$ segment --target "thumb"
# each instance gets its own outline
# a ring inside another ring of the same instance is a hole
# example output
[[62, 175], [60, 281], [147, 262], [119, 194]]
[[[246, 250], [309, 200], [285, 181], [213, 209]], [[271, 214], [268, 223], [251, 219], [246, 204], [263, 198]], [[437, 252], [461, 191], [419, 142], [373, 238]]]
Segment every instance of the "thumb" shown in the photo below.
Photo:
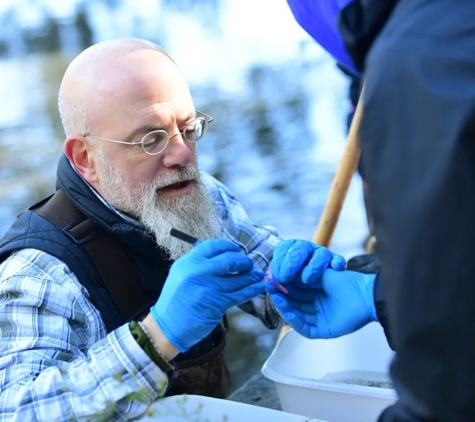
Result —
[[346, 269], [346, 264], [347, 266], [346, 259], [342, 256], [337, 254], [333, 254], [330, 265], [331, 267], [332, 268], [338, 271], [341, 271]]
[[274, 274], [274, 268], [272, 265], [272, 274], [277, 281], [284, 283], [291, 281], [305, 266], [311, 258], [315, 251], [315, 246], [311, 243], [306, 241], [296, 240], [292, 246], [288, 249], [284, 258], [283, 258], [278, 272]]
[[265, 291], [265, 284], [260, 280], [256, 282], [230, 294], [232, 301], [232, 306], [238, 305], [248, 301], [261, 294]]
[[239, 252], [239, 247], [228, 239], [208, 239], [198, 243], [194, 248], [189, 251], [186, 255], [192, 258], [212, 258], [225, 252]]

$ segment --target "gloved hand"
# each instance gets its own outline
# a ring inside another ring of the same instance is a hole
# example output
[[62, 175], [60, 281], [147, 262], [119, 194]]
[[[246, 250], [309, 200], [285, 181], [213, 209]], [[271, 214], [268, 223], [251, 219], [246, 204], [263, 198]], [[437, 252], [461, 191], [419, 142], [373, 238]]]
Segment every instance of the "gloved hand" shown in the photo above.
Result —
[[327, 269], [320, 278], [316, 280], [311, 277], [307, 278], [308, 283], [303, 281], [294, 281], [286, 286], [289, 291], [288, 295], [284, 295], [270, 283], [266, 280], [266, 289], [279, 312], [295, 331], [304, 336], [311, 339], [324, 338], [322, 339], [335, 338], [353, 332], [372, 321], [378, 321], [373, 296], [374, 282], [376, 275], [372, 274], [366, 274], [350, 271], [336, 271], [332, 269]]
[[153, 318], [168, 339], [180, 352], [184, 352], [204, 338], [215, 328], [229, 308], [247, 301], [260, 294], [266, 289], [263, 282], [264, 272], [259, 269], [254, 269], [252, 260], [240, 252], [239, 247], [225, 239], [204, 240], [189, 252], [174, 262], [157, 303], [150, 310]]
[[273, 253], [273, 258], [271, 264], [271, 270], [272, 276], [275, 282], [284, 284], [304, 280], [307, 284], [318, 279], [328, 267], [338, 270], [344, 270], [346, 266], [346, 260], [341, 256], [333, 253], [325, 247], [321, 247], [314, 243], [302, 240], [289, 239], [281, 242], [277, 245]]

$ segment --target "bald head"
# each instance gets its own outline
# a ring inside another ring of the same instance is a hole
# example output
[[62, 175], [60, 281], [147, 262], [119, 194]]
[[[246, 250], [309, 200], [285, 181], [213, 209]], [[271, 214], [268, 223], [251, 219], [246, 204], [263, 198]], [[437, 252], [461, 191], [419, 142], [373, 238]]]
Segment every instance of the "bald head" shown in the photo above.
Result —
[[111, 112], [111, 107], [124, 99], [130, 90], [140, 86], [150, 76], [150, 72], [159, 73], [162, 66], [173, 67], [175, 71], [179, 72], [174, 62], [162, 48], [147, 40], [132, 38], [123, 38], [105, 41], [94, 45], [86, 49], [71, 62], [66, 71], [59, 90], [58, 106], [63, 126], [66, 136], [73, 134], [85, 134], [99, 129], [97, 127]]

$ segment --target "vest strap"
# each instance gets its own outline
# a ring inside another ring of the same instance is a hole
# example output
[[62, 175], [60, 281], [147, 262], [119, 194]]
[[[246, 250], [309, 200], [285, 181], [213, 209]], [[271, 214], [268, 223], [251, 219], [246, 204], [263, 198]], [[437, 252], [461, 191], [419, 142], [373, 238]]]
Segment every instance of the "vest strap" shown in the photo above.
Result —
[[62, 229], [64, 233], [70, 237], [86, 251], [99, 274], [104, 285], [125, 321], [129, 321], [142, 315], [147, 311], [148, 302], [137, 276], [129, 259], [117, 241], [109, 234], [82, 213], [67, 197], [62, 190], [57, 190], [56, 193], [29, 209]]

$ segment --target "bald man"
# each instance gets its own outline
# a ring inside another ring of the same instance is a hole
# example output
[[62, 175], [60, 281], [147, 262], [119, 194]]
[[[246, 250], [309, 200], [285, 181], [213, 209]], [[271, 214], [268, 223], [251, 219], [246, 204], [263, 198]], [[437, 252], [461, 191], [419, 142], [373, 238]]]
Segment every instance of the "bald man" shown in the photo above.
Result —
[[[59, 94], [59, 109], [66, 136], [63, 155], [58, 162], [56, 193], [22, 213], [0, 243], [0, 375], [0, 420], [128, 420], [141, 416], [156, 399], [166, 394], [191, 393], [225, 398], [230, 380], [223, 358], [226, 337], [220, 323], [227, 309], [240, 304], [263, 320], [268, 327], [276, 328], [280, 321], [264, 292], [264, 273], [279, 238], [273, 232], [253, 224], [233, 194], [210, 175], [198, 170], [196, 144], [206, 133], [212, 117], [196, 110], [187, 83], [176, 65], [161, 48], [143, 39], [118, 39], [93, 45], [74, 59], [64, 75]], [[169, 235], [172, 226], [196, 238], [195, 246]]]

